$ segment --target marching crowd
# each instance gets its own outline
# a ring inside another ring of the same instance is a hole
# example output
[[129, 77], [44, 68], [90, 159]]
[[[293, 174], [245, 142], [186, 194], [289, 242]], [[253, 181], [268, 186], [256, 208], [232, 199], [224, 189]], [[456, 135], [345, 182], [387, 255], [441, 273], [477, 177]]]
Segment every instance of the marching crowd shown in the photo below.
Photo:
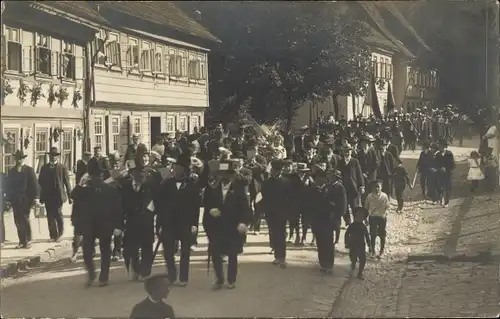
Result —
[[[275, 265], [286, 269], [286, 241], [304, 246], [310, 229], [317, 249], [320, 271], [331, 274], [334, 264], [334, 245], [340, 241], [342, 220], [345, 225], [345, 245], [349, 248], [353, 272], [359, 262], [357, 277], [362, 278], [366, 259], [366, 246], [373, 257], [381, 257], [385, 247], [387, 215], [392, 197], [396, 199], [398, 213], [404, 208], [404, 189], [414, 186], [400, 160], [400, 152], [405, 148], [414, 149], [419, 142], [422, 149], [417, 165], [423, 197], [435, 204], [448, 205], [452, 188], [451, 177], [455, 166], [454, 155], [446, 148], [452, 137], [448, 123], [452, 116], [446, 109], [430, 117], [421, 112], [414, 114], [393, 114], [382, 119], [358, 118], [353, 121], [319, 121], [314, 131], [304, 126], [298, 134], [286, 132], [262, 136], [244, 129], [226, 134], [221, 124], [209, 132], [203, 128], [191, 134], [162, 134], [150, 151], [135, 134], [123, 157], [116, 153], [105, 157], [100, 147], [96, 147], [93, 154], [86, 152], [76, 166], [76, 186], [71, 190], [67, 168], [59, 162], [59, 151], [54, 147], [50, 149], [48, 163], [43, 166], [37, 179], [34, 169], [22, 163], [25, 156], [20, 149], [14, 154], [16, 166], [9, 171], [3, 188], [6, 200], [12, 208], [19, 237], [19, 248], [29, 248], [31, 239], [29, 219], [31, 206], [45, 205], [51, 240], [58, 241], [63, 233], [62, 204], [67, 201], [73, 204], [71, 218], [75, 232], [73, 247], [75, 258], [80, 246], [89, 276], [87, 286], [92, 285], [96, 278], [94, 263], [95, 241], [99, 241], [101, 264], [98, 281], [101, 286], [108, 285], [110, 260], [123, 260], [134, 281], [150, 276], [154, 259], [161, 243], [166, 264], [168, 282], [186, 286], [189, 280], [190, 253], [197, 239], [200, 206], [203, 212], [202, 224], [208, 238], [208, 252], [216, 277], [213, 288], [218, 291], [226, 282], [229, 289], [235, 287], [238, 270], [238, 255], [242, 253], [248, 233], [259, 233], [262, 219], [266, 220], [269, 230], [269, 242]], [[380, 238], [380, 251], [375, 253], [376, 237]], [[180, 254], [180, 264], [176, 266], [175, 254]], [[227, 262], [227, 277], [223, 270], [223, 262]]]

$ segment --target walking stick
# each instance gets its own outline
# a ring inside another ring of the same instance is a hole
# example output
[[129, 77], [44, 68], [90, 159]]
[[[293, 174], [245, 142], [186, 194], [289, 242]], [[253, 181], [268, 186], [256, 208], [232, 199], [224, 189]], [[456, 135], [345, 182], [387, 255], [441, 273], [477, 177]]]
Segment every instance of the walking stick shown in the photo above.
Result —
[[207, 262], [207, 276], [209, 276], [210, 272], [210, 268], [211, 256], [211, 252], [210, 245], [209, 243], [207, 250], [208, 257]]
[[416, 181], [417, 177], [419, 173], [420, 172], [416, 171], [414, 177], [412, 181], [411, 188], [414, 188]]
[[159, 249], [161, 242], [160, 238], [162, 237], [160, 231], [160, 235], [157, 242], [154, 250], [152, 259], [151, 264], [153, 264]]

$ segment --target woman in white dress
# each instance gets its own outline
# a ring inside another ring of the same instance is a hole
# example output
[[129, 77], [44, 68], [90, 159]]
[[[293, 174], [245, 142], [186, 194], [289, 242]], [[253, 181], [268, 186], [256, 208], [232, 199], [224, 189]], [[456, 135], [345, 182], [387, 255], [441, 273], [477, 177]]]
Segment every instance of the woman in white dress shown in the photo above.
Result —
[[475, 191], [479, 185], [479, 181], [484, 179], [484, 175], [482, 171], [480, 155], [477, 151], [473, 151], [472, 153], [471, 151], [470, 157], [468, 160], [469, 169], [468, 173], [467, 180], [470, 181], [471, 187], [471, 192]]

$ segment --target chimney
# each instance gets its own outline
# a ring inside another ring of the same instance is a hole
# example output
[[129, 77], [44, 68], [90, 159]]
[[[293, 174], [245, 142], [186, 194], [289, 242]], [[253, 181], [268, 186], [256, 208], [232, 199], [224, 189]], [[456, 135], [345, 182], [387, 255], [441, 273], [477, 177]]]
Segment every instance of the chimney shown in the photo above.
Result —
[[201, 12], [199, 10], [195, 10], [194, 12], [195, 16], [195, 18], [197, 21], [201, 21]]

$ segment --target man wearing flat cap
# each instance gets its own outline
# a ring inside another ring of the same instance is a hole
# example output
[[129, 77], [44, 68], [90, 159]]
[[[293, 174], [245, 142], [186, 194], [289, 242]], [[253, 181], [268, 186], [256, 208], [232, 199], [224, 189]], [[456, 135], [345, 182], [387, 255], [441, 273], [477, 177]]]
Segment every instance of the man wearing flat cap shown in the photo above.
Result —
[[290, 182], [282, 177], [284, 162], [283, 160], [273, 160], [271, 163], [270, 177], [264, 183], [261, 191], [263, 211], [265, 212], [269, 228], [269, 233], [270, 245], [274, 252], [274, 264], [279, 264], [281, 268], [286, 268], [286, 225], [289, 218], [293, 206], [292, 201], [292, 190]]
[[243, 250], [244, 235], [247, 230], [247, 226], [252, 222], [252, 214], [248, 199], [248, 189], [247, 182], [238, 176], [233, 166], [231, 161], [220, 161], [218, 172], [220, 182], [215, 183], [211, 183], [205, 188], [203, 198], [203, 205], [204, 209], [203, 218], [203, 226], [207, 234], [209, 245], [209, 256], [211, 256], [216, 277], [216, 281], [213, 286], [214, 291], [221, 289], [225, 281], [222, 265], [222, 259], [225, 254], [228, 258], [227, 283], [227, 288], [234, 289], [237, 277], [238, 256]]
[[31, 239], [31, 228], [29, 220], [30, 210], [33, 204], [39, 205], [39, 200], [40, 192], [38, 182], [33, 168], [24, 164], [24, 159], [27, 157], [22, 150], [17, 150], [14, 154], [15, 166], [9, 170], [6, 180], [6, 184], [3, 189], [6, 194], [6, 199], [10, 204], [13, 210], [15, 223], [19, 239], [19, 245], [15, 248], [29, 248]]
[[[173, 166], [173, 177], [167, 180], [160, 185], [158, 200], [158, 211], [157, 226], [161, 229], [156, 231], [160, 234], [160, 236], [164, 250], [164, 256], [171, 285], [178, 280], [181, 286], [187, 286], [189, 277], [189, 269], [191, 246], [193, 243], [193, 235], [197, 234], [201, 199], [200, 188], [196, 180], [190, 178], [192, 168], [202, 162], [199, 160], [192, 162], [196, 158], [191, 158], [186, 154], [182, 154]], [[180, 268], [178, 273], [175, 261], [176, 241], [180, 241]]]
[[71, 193], [71, 186], [70, 184], [68, 170], [64, 164], [58, 162], [60, 154], [57, 147], [51, 147], [49, 153], [49, 163], [43, 165], [41, 168], [38, 181], [41, 189], [40, 202], [45, 205], [47, 216], [50, 237], [53, 241], [57, 241], [62, 236], [64, 231], [64, 227], [62, 211], [62, 205], [68, 200], [70, 204], [72, 204]]

